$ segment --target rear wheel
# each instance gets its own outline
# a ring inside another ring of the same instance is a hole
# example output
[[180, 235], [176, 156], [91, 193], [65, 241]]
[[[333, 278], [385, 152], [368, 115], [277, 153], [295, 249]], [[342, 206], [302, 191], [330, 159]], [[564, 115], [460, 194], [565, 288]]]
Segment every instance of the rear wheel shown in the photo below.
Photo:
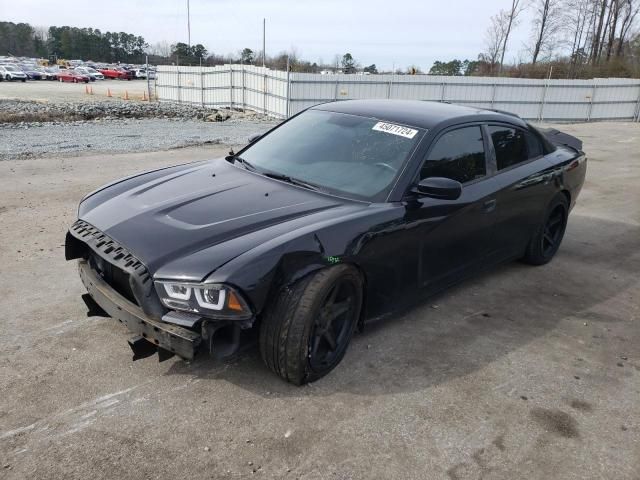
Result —
[[315, 273], [291, 286], [284, 287], [271, 307], [267, 311], [260, 328], [260, 349], [263, 360], [269, 368], [284, 379], [294, 384], [299, 385], [316, 380], [327, 374], [340, 363], [346, 351], [358, 321], [362, 304], [362, 280], [357, 270], [353, 266], [339, 265]]
[[568, 215], [568, 201], [564, 195], [559, 194], [551, 203], [547, 210], [543, 221], [534, 234], [527, 248], [523, 261], [533, 265], [542, 265], [548, 263], [554, 256], [558, 250], [562, 241], [566, 227]]

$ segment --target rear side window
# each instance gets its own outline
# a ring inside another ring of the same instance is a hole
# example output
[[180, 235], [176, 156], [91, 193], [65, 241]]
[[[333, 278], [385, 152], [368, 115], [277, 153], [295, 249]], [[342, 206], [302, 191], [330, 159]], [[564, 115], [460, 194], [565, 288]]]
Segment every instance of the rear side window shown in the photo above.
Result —
[[491, 125], [488, 127], [492, 140], [496, 156], [497, 166], [498, 170], [502, 170], [539, 156], [543, 154], [543, 150], [541, 144], [535, 136], [526, 131], [515, 128], [503, 126]]
[[482, 132], [480, 126], [473, 126], [458, 129], [446, 133], [439, 138], [423, 164], [420, 174], [420, 180], [431, 177], [444, 177], [464, 183], [486, 176], [486, 163]]

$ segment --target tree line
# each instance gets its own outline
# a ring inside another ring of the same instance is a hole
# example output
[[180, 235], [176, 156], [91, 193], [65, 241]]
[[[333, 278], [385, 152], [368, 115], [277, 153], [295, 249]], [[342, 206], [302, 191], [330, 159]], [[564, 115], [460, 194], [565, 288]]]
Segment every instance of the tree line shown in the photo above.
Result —
[[[484, 39], [484, 48], [475, 60], [462, 60], [436, 61], [427, 73], [441, 75], [499, 75], [540, 78], [550, 76], [572, 78], [587, 78], [599, 76], [640, 76], [640, 32], [638, 31], [640, 0], [505, 0], [505, 8], [491, 17]], [[379, 73], [376, 64], [362, 66], [350, 53], [336, 54], [331, 62], [311, 62], [300, 57], [295, 48], [271, 56], [250, 48], [245, 48], [234, 55], [221, 55], [210, 52], [202, 44], [190, 45], [181, 42], [170, 44], [165, 41], [150, 46], [142, 36], [123, 32], [103, 32], [98, 29], [63, 26], [34, 27], [26, 23], [0, 22], [0, 55], [92, 60], [96, 62], [143, 63], [147, 53], [152, 64], [197, 65], [218, 65], [227, 63], [264, 64], [272, 69], [285, 70], [288, 64], [291, 71], [316, 73], [326, 70], [345, 73], [363, 72], [372, 74]], [[512, 48], [513, 34], [521, 25], [522, 13], [528, 10], [530, 14], [529, 41], [521, 47], [517, 59], [510, 62], [505, 53]], [[411, 74], [422, 73], [420, 67], [412, 65], [396, 69], [396, 74]]]
[[[596, 76], [638, 76], [640, 72], [640, 34], [635, 28], [637, 24], [640, 0], [508, 0], [507, 7], [491, 17], [485, 38], [485, 49], [479, 56], [479, 74], [496, 74], [536, 76], [545, 75], [554, 66], [557, 75], [569, 77]], [[522, 15], [528, 9], [532, 18], [529, 39], [517, 61], [510, 65], [505, 65], [505, 55], [514, 31], [519, 26]]]
[[98, 29], [63, 26], [62, 27], [52, 26], [48, 28], [35, 28], [26, 23], [0, 22], [0, 54], [5, 55], [46, 58], [53, 57], [68, 59], [89, 59], [99, 62], [109, 62], [140, 63], [144, 62], [145, 51], [148, 45], [143, 37], [123, 32], [102, 32]]

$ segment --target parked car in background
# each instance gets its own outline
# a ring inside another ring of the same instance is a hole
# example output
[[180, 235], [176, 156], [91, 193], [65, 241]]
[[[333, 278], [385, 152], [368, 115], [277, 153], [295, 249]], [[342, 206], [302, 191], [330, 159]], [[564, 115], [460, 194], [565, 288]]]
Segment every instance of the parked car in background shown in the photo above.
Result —
[[105, 76], [101, 73], [93, 68], [85, 66], [81, 66], [83, 67], [76, 67], [74, 70], [79, 73], [90, 77], [94, 80], [104, 80]]
[[147, 78], [147, 71], [143, 68], [139, 69], [135, 69], [134, 72], [136, 78], [145, 79]]
[[66, 82], [79, 83], [81, 82], [88, 83], [92, 81], [91, 77], [79, 73], [72, 70], [60, 70], [57, 75], [58, 80], [61, 82]]
[[99, 69], [99, 72], [103, 74], [105, 78], [113, 79], [130, 80], [135, 76], [134, 72], [125, 69], [121, 67], [106, 67], [108, 68]]
[[57, 80], [57, 76], [58, 70], [53, 68], [47, 67], [38, 67], [38, 70], [41, 74], [43, 79], [46, 80]]
[[4, 80], [11, 81], [15, 81], [19, 80], [26, 83], [28, 76], [23, 72], [16, 66], [12, 65], [0, 65], [0, 81]]
[[30, 65], [22, 64], [21, 66], [20, 64], [20, 69], [27, 75], [28, 79], [33, 80], [40, 80], [43, 78], [41, 73], [35, 65]]

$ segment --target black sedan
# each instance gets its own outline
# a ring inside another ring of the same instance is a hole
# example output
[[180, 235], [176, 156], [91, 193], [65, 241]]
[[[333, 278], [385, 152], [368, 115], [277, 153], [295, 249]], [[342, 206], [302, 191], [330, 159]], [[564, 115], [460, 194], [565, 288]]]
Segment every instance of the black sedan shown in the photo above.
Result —
[[341, 361], [355, 330], [362, 328], [365, 321], [385, 315], [410, 301], [433, 294], [489, 266], [516, 259], [538, 266], [549, 262], [559, 249], [570, 212], [585, 179], [586, 159], [579, 140], [555, 130], [543, 133], [512, 114], [433, 102], [374, 100], [322, 104], [300, 113], [226, 158], [165, 168], [122, 179], [92, 192], [80, 202], [78, 219], [66, 236], [66, 259], [79, 259], [80, 276], [92, 300], [136, 335], [129, 342], [137, 359], [157, 352], [161, 361], [174, 355], [190, 360], [201, 350], [222, 358], [233, 353], [254, 333], [267, 366], [290, 383], [301, 384], [323, 377]]

